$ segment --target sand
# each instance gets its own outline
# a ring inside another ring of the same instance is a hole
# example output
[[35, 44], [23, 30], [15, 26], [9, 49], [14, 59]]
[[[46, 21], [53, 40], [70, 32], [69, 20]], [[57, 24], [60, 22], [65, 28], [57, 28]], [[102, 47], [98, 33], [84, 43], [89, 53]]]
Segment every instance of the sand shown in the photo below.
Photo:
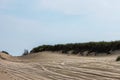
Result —
[[43, 52], [41, 53], [31, 54], [26, 56], [16, 57], [11, 56], [3, 53], [0, 53], [0, 80], [120, 80], [120, 62], [117, 62], [115, 61], [118, 55], [102, 56], [90, 57], [92, 56], [84, 57], [85, 56], [66, 55], [57, 53], [47, 52]]

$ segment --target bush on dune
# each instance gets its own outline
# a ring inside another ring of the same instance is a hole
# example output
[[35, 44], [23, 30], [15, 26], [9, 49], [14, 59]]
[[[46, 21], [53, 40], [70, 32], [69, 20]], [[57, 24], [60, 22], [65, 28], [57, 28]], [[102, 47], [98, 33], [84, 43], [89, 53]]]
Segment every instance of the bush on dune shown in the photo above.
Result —
[[25, 49], [23, 54], [21, 55], [24, 56], [29, 54], [29, 51]]
[[120, 56], [118, 56], [116, 60], [116, 61], [120, 61]]
[[85, 51], [88, 51], [88, 54], [92, 52], [101, 53], [111, 54], [110, 53], [110, 51], [120, 50], [120, 41], [116, 41], [108, 42], [103, 41], [101, 42], [95, 42], [81, 43], [76, 43], [72, 44], [74, 43], [68, 44], [64, 44], [50, 45], [44, 45], [33, 48], [30, 53], [33, 53], [45, 51], [63, 51], [61, 52], [66, 54], [70, 51], [73, 51], [72, 54], [76, 54], [81, 53]]
[[2, 53], [9, 54], [7, 51], [2, 51]]

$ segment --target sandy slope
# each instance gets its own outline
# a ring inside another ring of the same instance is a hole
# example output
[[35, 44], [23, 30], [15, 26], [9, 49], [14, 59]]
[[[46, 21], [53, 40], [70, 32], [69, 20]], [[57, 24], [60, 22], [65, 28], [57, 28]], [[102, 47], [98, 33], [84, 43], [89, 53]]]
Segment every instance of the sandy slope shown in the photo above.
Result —
[[110, 56], [104, 57], [81, 57], [70, 55], [71, 56], [66, 55], [53, 53], [49, 52], [45, 52], [41, 53], [38, 53], [25, 56], [21, 57], [14, 57], [1, 53], [0, 56], [0, 80], [120, 80], [120, 62], [115, 62], [117, 55]]

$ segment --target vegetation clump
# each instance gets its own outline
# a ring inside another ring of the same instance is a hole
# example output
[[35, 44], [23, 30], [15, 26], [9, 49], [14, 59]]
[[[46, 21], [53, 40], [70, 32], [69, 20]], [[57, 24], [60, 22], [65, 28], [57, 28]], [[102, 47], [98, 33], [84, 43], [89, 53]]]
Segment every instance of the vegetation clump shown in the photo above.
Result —
[[9, 54], [7, 51], [2, 51], [2, 53]]
[[116, 60], [116, 61], [120, 61], [120, 56], [118, 56]]
[[23, 54], [21, 55], [24, 56], [29, 54], [29, 51], [25, 49]]
[[76, 54], [80, 53], [82, 56], [83, 52], [88, 51], [88, 54], [86, 55], [88, 55], [93, 52], [97, 53], [95, 54], [102, 53], [110, 54], [111, 51], [120, 50], [120, 41], [116, 41], [108, 42], [103, 41], [101, 42], [95, 42], [81, 43], [76, 43], [72, 44], [74, 43], [68, 44], [64, 44], [50, 45], [44, 45], [33, 48], [30, 52], [31, 53], [33, 53], [45, 51], [54, 51], [52, 52], [57, 51], [61, 51], [63, 53], [68, 54], [71, 50], [72, 52], [72, 54]]

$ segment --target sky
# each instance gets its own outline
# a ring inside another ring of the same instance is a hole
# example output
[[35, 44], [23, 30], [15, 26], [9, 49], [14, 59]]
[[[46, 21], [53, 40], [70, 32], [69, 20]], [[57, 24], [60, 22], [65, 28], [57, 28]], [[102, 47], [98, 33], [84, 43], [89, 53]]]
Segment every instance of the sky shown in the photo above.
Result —
[[52, 44], [50, 45], [56, 44], [73, 43], [77, 43], [95, 41], [109, 41], [120, 40], [120, 0], [0, 0], [0, 47], [0, 51], [4, 50], [15, 56], [21, 55], [24, 51], [24, 49], [28, 49], [30, 51], [31, 49], [40, 45], [47, 44]]

